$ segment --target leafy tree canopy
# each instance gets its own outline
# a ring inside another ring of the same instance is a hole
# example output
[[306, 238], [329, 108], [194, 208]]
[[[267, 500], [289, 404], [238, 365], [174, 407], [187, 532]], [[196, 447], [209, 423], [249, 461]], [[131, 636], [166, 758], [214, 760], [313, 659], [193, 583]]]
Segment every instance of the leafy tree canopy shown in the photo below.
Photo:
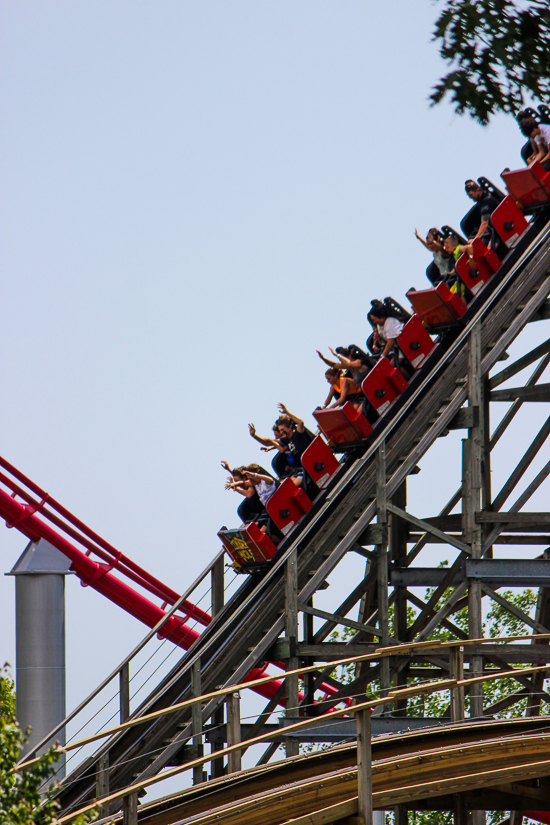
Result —
[[[55, 799], [57, 786], [51, 785], [46, 791], [43, 786], [55, 773], [55, 764], [58, 758], [54, 748], [43, 755], [32, 767], [18, 772], [14, 770], [19, 758], [25, 739], [16, 721], [14, 685], [5, 666], [0, 671], [0, 825], [49, 825], [56, 822], [56, 816], [59, 806]], [[96, 816], [78, 818], [74, 825], [83, 825]]]
[[436, 23], [433, 39], [439, 42], [440, 54], [450, 67], [450, 71], [435, 86], [430, 97], [432, 104], [439, 103], [448, 93], [455, 106], [455, 111], [460, 114], [467, 112], [484, 126], [489, 122], [490, 116], [498, 112], [515, 113], [524, 105], [526, 96], [544, 102], [550, 97], [550, 5], [548, 0], [447, 0]]

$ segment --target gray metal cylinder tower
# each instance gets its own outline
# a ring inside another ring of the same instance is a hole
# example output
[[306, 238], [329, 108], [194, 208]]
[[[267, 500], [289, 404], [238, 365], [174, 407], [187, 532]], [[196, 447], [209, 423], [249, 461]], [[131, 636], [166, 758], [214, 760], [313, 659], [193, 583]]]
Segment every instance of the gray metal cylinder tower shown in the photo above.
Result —
[[[18, 723], [24, 732], [30, 725], [32, 730], [22, 754], [27, 753], [65, 718], [65, 611], [64, 598], [65, 576], [69, 572], [70, 560], [48, 542], [42, 539], [37, 542], [31, 542], [8, 575], [16, 576], [16, 708]], [[57, 741], [65, 745], [65, 729], [61, 729], [40, 752], [44, 752]], [[60, 761], [55, 779], [61, 779], [65, 773], [64, 756]]]

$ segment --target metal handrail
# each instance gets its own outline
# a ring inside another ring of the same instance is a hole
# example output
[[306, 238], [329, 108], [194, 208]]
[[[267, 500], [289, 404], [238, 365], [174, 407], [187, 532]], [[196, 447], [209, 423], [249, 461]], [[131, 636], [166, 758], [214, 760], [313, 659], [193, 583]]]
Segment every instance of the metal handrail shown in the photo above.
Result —
[[188, 597], [201, 583], [211, 571], [214, 566], [224, 555], [225, 551], [221, 550], [193, 583], [166, 613], [162, 618], [146, 635], [131, 652], [92, 692], [89, 696], [85, 699], [36, 745], [25, 756], [32, 757], [39, 749], [47, 744], [52, 738], [57, 733], [78, 715], [120, 672], [145, 646]]

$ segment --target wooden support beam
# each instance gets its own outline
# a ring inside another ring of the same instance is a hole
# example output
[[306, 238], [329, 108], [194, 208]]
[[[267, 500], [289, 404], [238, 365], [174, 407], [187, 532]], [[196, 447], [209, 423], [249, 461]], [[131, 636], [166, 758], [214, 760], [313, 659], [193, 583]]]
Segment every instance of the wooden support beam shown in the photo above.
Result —
[[[285, 686], [283, 682], [279, 687], [264, 709], [248, 732], [247, 738], [252, 739], [258, 735], [259, 735], [272, 713], [277, 709], [279, 702], [285, 692]], [[241, 759], [248, 748], [244, 746], [241, 752]]]
[[430, 523], [414, 516], [388, 501], [387, 507], [388, 511], [398, 516], [419, 528], [423, 531], [437, 537], [444, 543], [450, 544], [465, 553], [470, 553], [470, 547], [464, 542], [430, 524]]
[[[490, 439], [490, 449], [492, 450], [496, 445], [508, 427], [523, 405], [523, 399], [516, 399], [510, 408], [500, 421]], [[525, 386], [534, 386], [542, 375], [550, 363], [550, 353], [543, 358], [530, 377]]]
[[211, 574], [211, 601], [212, 617], [216, 616], [222, 609], [224, 605], [224, 568], [225, 562], [223, 556], [215, 561], [212, 567]]
[[[408, 553], [405, 564], [410, 565], [423, 548], [428, 541], [431, 534], [425, 531], [422, 535], [413, 537], [409, 532], [409, 540], [414, 540], [416, 542], [413, 548]], [[460, 500], [462, 492], [461, 486], [453, 495], [439, 514], [441, 517], [450, 514], [451, 512]], [[455, 537], [460, 540], [460, 537]]]
[[[314, 710], [315, 678], [314, 673], [306, 673], [304, 680], [304, 697], [301, 704], [304, 708], [307, 716], [314, 716]], [[303, 623], [303, 644], [311, 644], [313, 640], [314, 617], [310, 612], [302, 611]], [[303, 660], [305, 667], [313, 665], [313, 659], [306, 656]], [[313, 597], [311, 597], [306, 606], [309, 609], [313, 609]]]
[[[550, 474], [550, 460], [542, 469], [531, 483], [511, 507], [509, 512], [518, 512], [526, 503], [543, 482]], [[491, 531], [488, 537], [485, 539], [482, 550], [483, 554], [492, 543], [496, 543], [496, 540], [502, 530], [505, 530], [504, 525], [497, 525]], [[514, 528], [508, 528], [513, 530]]]
[[[531, 545], [536, 546], [543, 545], [550, 546], [550, 534], [542, 535], [525, 535], [512, 533], [508, 534], [500, 534], [483, 544], [483, 548], [489, 548], [492, 544], [505, 545]], [[426, 543], [431, 544], [440, 544], [439, 540], [433, 537], [429, 537]], [[421, 534], [410, 534], [411, 540], [422, 537]]]
[[541, 526], [550, 525], [550, 512], [494, 512], [488, 511], [486, 512], [479, 512], [475, 514], [476, 523], [482, 524], [485, 523], [501, 523], [505, 525], [519, 525], [523, 527], [530, 524]]
[[[361, 599], [366, 590], [374, 584], [376, 578], [376, 574], [373, 570], [371, 565], [367, 565], [367, 571], [365, 577], [341, 604], [337, 609], [335, 615], [340, 615], [345, 616], [348, 611]], [[337, 625], [335, 622], [327, 621], [314, 636], [313, 641], [316, 644], [322, 642]]]
[[497, 495], [492, 503], [492, 511], [499, 511], [534, 459], [550, 434], [550, 415], [533, 440], [531, 444], [518, 464]]
[[497, 714], [530, 695], [530, 692], [525, 688], [507, 696], [484, 709], [484, 716], [492, 716]]
[[[109, 795], [109, 755], [108, 751], [99, 757], [97, 765], [96, 782], [96, 798], [100, 799]], [[98, 816], [107, 816], [109, 812], [108, 806], [98, 808]]]
[[120, 722], [123, 723], [130, 717], [130, 687], [129, 666], [129, 662], [126, 662], [122, 667], [119, 673], [119, 692], [120, 714]]
[[337, 625], [348, 627], [380, 637], [381, 633], [379, 629], [373, 626], [354, 621], [341, 615], [330, 613], [319, 609], [311, 607], [302, 603], [298, 603], [298, 610], [306, 614], [320, 618], [323, 618]]
[[[289, 656], [286, 662], [286, 669], [290, 671], [296, 670], [299, 666], [299, 660], [296, 652], [298, 641], [298, 570], [297, 551], [295, 547], [290, 553], [285, 564], [285, 638], [289, 646]], [[295, 718], [299, 717], [299, 684], [298, 675], [286, 676], [285, 682], [286, 706], [286, 718]], [[295, 739], [288, 737], [285, 742], [287, 757], [299, 755], [299, 742]]]
[[373, 825], [372, 771], [372, 754], [371, 709], [356, 712], [357, 728], [357, 773], [358, 795], [358, 816], [363, 825]]
[[[378, 619], [380, 643], [384, 646], [389, 645], [389, 613], [388, 590], [388, 559], [387, 530], [384, 530], [386, 541], [378, 545], [378, 563], [377, 567]], [[386, 466], [386, 442], [382, 440], [376, 454], [376, 501], [377, 523], [383, 528], [387, 528], [388, 506], [386, 484], [387, 471]], [[390, 664], [388, 659], [382, 659], [380, 666], [380, 687], [382, 696], [387, 695], [390, 687]]]
[[[463, 440], [462, 503], [463, 531], [464, 542], [470, 545], [472, 558], [479, 559], [482, 554], [482, 529], [475, 519], [475, 513], [482, 509], [483, 465], [485, 446], [483, 413], [486, 409], [483, 396], [483, 383], [481, 369], [481, 324], [477, 323], [471, 329], [468, 345], [468, 407], [477, 408], [480, 413], [478, 425], [469, 430], [468, 438]], [[470, 638], [479, 638], [482, 634], [482, 607], [481, 586], [479, 580], [467, 580], [468, 618], [468, 634]], [[470, 715], [475, 718], [481, 717], [483, 710], [483, 687], [480, 682], [471, 686], [469, 690], [470, 702]], [[470, 669], [474, 677], [483, 673], [483, 656], [474, 656], [470, 662]], [[460, 590], [460, 585], [449, 601], [459, 602], [456, 596]]]
[[490, 389], [494, 389], [530, 365], [544, 356], [545, 354], [550, 353], [550, 339], [549, 339], [517, 360], [500, 372], [490, 378]]
[[123, 798], [123, 825], [138, 825], [138, 795], [136, 791]]
[[[200, 704], [192, 705], [192, 741], [195, 748], [195, 752], [197, 757], [202, 755], [202, 709]], [[192, 696], [197, 697], [202, 695], [201, 686], [201, 679], [200, 658], [193, 663], [191, 670], [191, 682]], [[199, 784], [204, 781], [203, 770], [203, 766], [196, 766], [193, 770], [193, 784]]]
[[540, 633], [545, 634], [549, 633], [550, 631], [538, 622], [533, 619], [527, 614], [515, 605], [510, 602], [504, 597], [499, 594], [494, 590], [485, 582], [481, 582], [481, 587], [485, 593], [490, 596], [491, 599], [499, 604], [523, 622]]
[[513, 401], [517, 399], [521, 399], [525, 402], [546, 402], [550, 401], [550, 383], [536, 385], [532, 387], [524, 387], [504, 389], [491, 392], [490, 399], [493, 402], [506, 402]]
[[[239, 692], [228, 695], [226, 700], [227, 718], [227, 734], [229, 747], [239, 744], [241, 740], [240, 696]], [[232, 773], [242, 770], [241, 759], [241, 750], [232, 752], [228, 754], [228, 772]]]
[[[420, 641], [427, 640], [436, 627], [452, 613], [457, 609], [457, 604], [467, 591], [467, 583], [463, 582], [457, 586], [451, 595], [437, 611], [427, 623], [421, 632], [417, 636], [415, 640]], [[470, 633], [470, 638], [479, 638], [480, 636], [475, 637]]]
[[[462, 680], [464, 677], [464, 670], [463, 666], [464, 660], [464, 646], [457, 646], [449, 649], [449, 675], [451, 679]], [[450, 710], [452, 722], [457, 722], [464, 719], [464, 689], [460, 685], [451, 689], [451, 701]]]
[[259, 766], [268, 763], [271, 758], [277, 750], [280, 745], [276, 742], [270, 743], [268, 747], [264, 752], [256, 764]]
[[[213, 564], [211, 571], [211, 604], [212, 616], [215, 617], [223, 609], [224, 603], [224, 594], [225, 590], [224, 577], [225, 561], [223, 555], [220, 555]], [[211, 778], [218, 778], [224, 775], [224, 761], [222, 756], [212, 762], [211, 769]], [[222, 704], [214, 713], [211, 718], [211, 724], [216, 727], [224, 724], [224, 710]], [[211, 743], [211, 754], [223, 749], [223, 744]]]
[[[391, 513], [389, 523], [389, 557], [391, 561], [391, 569], [398, 568], [406, 565], [407, 553], [407, 544], [409, 529], [408, 523], [395, 513]], [[408, 618], [407, 586], [395, 586], [394, 591], [395, 596], [394, 605], [395, 616], [394, 625], [394, 634], [398, 641], [404, 644], [407, 640]], [[391, 503], [406, 511], [407, 501], [407, 483], [405, 480], [392, 497]], [[407, 675], [408, 663], [404, 664], [395, 671], [393, 680], [396, 687], [405, 687], [407, 682]], [[397, 715], [406, 715], [407, 707], [407, 700], [402, 700], [395, 707], [393, 712]], [[396, 813], [396, 817], [401, 820], [407, 813], [402, 811]], [[396, 821], [395, 825], [399, 825]]]

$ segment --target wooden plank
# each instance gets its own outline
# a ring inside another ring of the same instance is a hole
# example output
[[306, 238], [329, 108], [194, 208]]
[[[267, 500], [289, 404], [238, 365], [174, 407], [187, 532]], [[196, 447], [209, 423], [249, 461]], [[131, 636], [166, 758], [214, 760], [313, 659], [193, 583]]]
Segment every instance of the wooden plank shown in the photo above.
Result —
[[[406, 757], [398, 756], [374, 762], [374, 806], [387, 808], [389, 799], [406, 802], [424, 798], [439, 796], [455, 783], [455, 788], [461, 791], [484, 787], [490, 782], [517, 781], [526, 776], [539, 776], [550, 770], [550, 760], [546, 760], [550, 739], [548, 735], [524, 736], [517, 737], [513, 735], [464, 746], [458, 745], [417, 752]], [[333, 805], [349, 801], [356, 779], [356, 770], [344, 769], [316, 777], [289, 783], [288, 775], [280, 780], [284, 784], [226, 806], [216, 807], [192, 819], [196, 825], [210, 825], [221, 820], [228, 825], [249, 825], [252, 818], [268, 825], [291, 821], [316, 814], [327, 809], [326, 802], [331, 801]], [[211, 799], [207, 790], [206, 804]], [[154, 825], [154, 820], [147, 819]]]
[[356, 814], [358, 809], [358, 800], [356, 796], [355, 798], [341, 802], [308, 815], [288, 820], [287, 819], [282, 825], [326, 825], [334, 822], [339, 819]]
[[450, 791], [454, 793], [458, 793], [477, 788], [484, 788], [507, 780], [537, 778], [550, 775], [550, 760], [533, 763], [516, 765], [512, 767], [496, 770], [481, 771], [463, 776], [442, 779], [430, 782], [414, 784], [407, 787], [400, 787], [384, 793], [375, 794], [374, 799], [377, 806], [400, 803], [408, 803], [419, 799], [439, 796]]

